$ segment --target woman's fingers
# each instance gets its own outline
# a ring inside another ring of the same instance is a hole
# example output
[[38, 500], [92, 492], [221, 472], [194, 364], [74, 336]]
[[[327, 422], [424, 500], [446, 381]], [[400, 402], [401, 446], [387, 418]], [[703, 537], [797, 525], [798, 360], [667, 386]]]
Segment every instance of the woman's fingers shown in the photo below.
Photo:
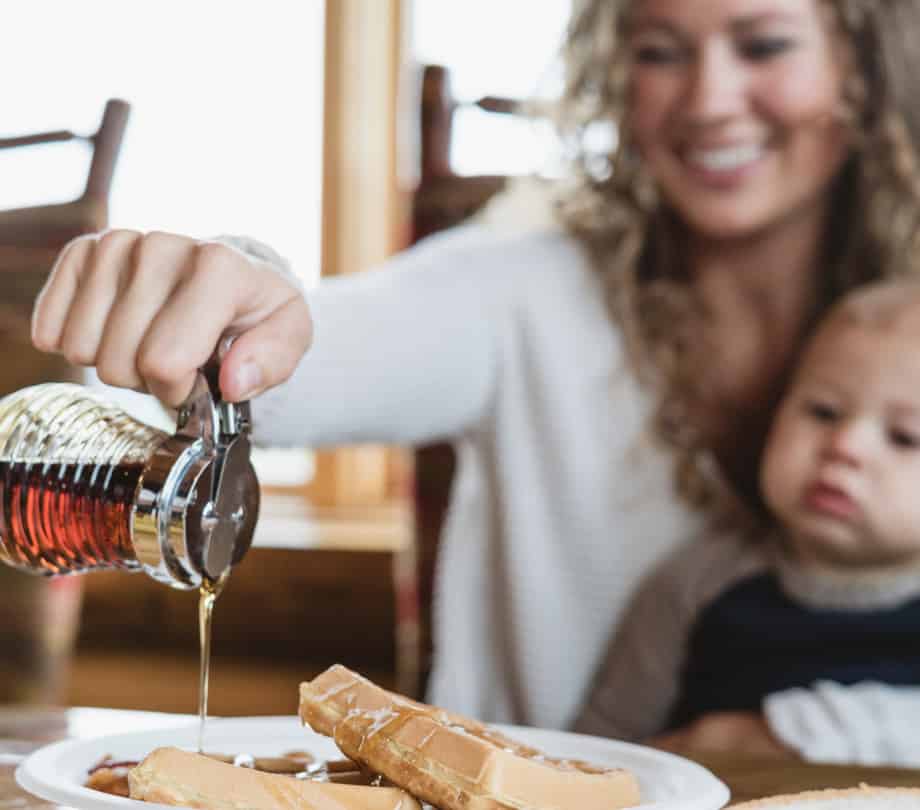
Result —
[[248, 258], [234, 249], [217, 243], [205, 243], [198, 246], [192, 272], [188, 273], [146, 335], [139, 351], [139, 364], [145, 372], [146, 381], [162, 400], [170, 404], [181, 402], [194, 381], [195, 370], [206, 361], [223, 335], [234, 334], [239, 336], [224, 362], [232, 371], [221, 375], [222, 394], [235, 401], [237, 389], [223, 387], [243, 364], [238, 358], [250, 361], [260, 372], [260, 391], [288, 377], [309, 343], [310, 321], [308, 308], [299, 290], [267, 263]]
[[128, 231], [115, 231], [74, 241], [65, 248], [38, 300], [33, 315], [33, 342], [41, 349], [63, 353], [76, 363], [96, 366], [100, 379], [109, 384], [149, 391], [169, 405], [179, 405], [191, 391], [198, 368], [203, 365], [225, 333], [240, 335], [224, 362], [221, 378], [225, 396], [234, 401], [279, 383], [290, 375], [310, 341], [312, 331], [308, 307], [297, 287], [271, 265], [227, 246], [163, 233], [142, 235]]
[[238, 299], [252, 296], [252, 268], [247, 258], [228, 248], [218, 251], [209, 246], [196, 244], [191, 254], [186, 257], [187, 268], [172, 296], [149, 326], [137, 350], [137, 365], [147, 387], [157, 398], [171, 406], [177, 406], [185, 400], [193, 387], [198, 369], [205, 363], [214, 351], [222, 335], [232, 327]]
[[186, 238], [163, 233], [153, 233], [145, 236], [132, 251], [130, 266], [120, 274], [119, 293], [104, 323], [103, 332], [95, 362], [100, 379], [109, 384], [146, 390], [156, 395], [163, 382], [158, 376], [159, 366], [148, 363], [141, 353], [141, 348], [151, 326], [160, 318], [188, 274], [194, 271], [195, 241]]
[[64, 247], [58, 257], [46, 283], [37, 298], [33, 310], [31, 333], [32, 342], [38, 349], [48, 352], [60, 352], [61, 339], [70, 309], [76, 295], [82, 273], [90, 261], [96, 242], [96, 236], [83, 236], [73, 240]]
[[119, 279], [130, 266], [132, 254], [141, 234], [129, 231], [116, 231], [102, 235], [98, 240], [86, 243], [92, 246], [84, 257], [82, 270], [77, 274], [78, 282], [61, 331], [59, 350], [72, 364], [86, 366], [96, 365], [103, 329], [119, 292]]

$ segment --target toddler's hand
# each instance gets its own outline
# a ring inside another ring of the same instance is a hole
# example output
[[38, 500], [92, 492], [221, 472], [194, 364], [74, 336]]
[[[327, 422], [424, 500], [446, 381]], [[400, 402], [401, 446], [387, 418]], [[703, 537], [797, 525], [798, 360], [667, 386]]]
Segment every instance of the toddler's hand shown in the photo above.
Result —
[[677, 753], [688, 752], [735, 753], [789, 758], [796, 757], [795, 752], [787, 748], [774, 736], [762, 714], [753, 712], [718, 712], [708, 714], [679, 729], [657, 736], [649, 741], [650, 745]]
[[248, 256], [230, 246], [159, 232], [146, 234], [125, 230], [116, 230], [75, 239], [63, 249], [35, 305], [32, 321], [32, 341], [41, 350], [60, 353], [76, 365], [95, 366], [100, 379], [107, 384], [151, 392], [170, 407], [180, 405], [192, 389], [197, 368], [204, 364], [224, 334], [239, 334], [222, 365], [220, 383], [223, 396], [232, 402], [247, 398], [288, 378], [312, 339], [312, 323], [304, 297], [294, 284], [266, 262]]

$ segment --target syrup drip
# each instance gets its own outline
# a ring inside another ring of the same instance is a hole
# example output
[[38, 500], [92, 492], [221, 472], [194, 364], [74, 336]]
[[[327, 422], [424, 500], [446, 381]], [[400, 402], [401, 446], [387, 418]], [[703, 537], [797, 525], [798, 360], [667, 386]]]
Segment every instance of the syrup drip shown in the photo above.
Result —
[[204, 753], [204, 742], [208, 703], [212, 620], [214, 604], [224, 588], [229, 575], [229, 570], [216, 581], [205, 580], [200, 588], [199, 597], [199, 629], [200, 653], [199, 708], [199, 720], [198, 753]]

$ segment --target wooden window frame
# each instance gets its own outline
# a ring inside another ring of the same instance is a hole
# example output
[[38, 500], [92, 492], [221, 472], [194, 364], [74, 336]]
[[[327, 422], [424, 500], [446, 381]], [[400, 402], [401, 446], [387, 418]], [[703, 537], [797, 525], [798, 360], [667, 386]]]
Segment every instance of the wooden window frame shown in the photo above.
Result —
[[[357, 272], [377, 264], [407, 244], [409, 228], [409, 194], [400, 174], [403, 156], [401, 126], [407, 43], [407, 0], [327, 0], [325, 18], [322, 224], [321, 268], [324, 276]], [[360, 445], [316, 452], [316, 473], [307, 488], [308, 499], [320, 505], [359, 505], [380, 503], [406, 493], [410, 476], [407, 455], [403, 451], [376, 445]]]

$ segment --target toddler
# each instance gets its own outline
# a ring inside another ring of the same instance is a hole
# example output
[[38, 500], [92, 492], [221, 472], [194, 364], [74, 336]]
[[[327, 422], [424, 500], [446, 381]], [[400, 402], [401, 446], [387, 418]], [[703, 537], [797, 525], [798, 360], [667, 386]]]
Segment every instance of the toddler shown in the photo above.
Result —
[[691, 542], [667, 559], [641, 587], [606, 655], [575, 729], [624, 739], [651, 740], [669, 730], [691, 728], [707, 717], [753, 713], [782, 747], [811, 759], [918, 764], [920, 743], [913, 740], [920, 725], [920, 690], [902, 689], [920, 685], [920, 283], [903, 281], [869, 285], [850, 294], [830, 311], [811, 338], [777, 412], [762, 460], [760, 488], [776, 524], [758, 540], [717, 534]]

